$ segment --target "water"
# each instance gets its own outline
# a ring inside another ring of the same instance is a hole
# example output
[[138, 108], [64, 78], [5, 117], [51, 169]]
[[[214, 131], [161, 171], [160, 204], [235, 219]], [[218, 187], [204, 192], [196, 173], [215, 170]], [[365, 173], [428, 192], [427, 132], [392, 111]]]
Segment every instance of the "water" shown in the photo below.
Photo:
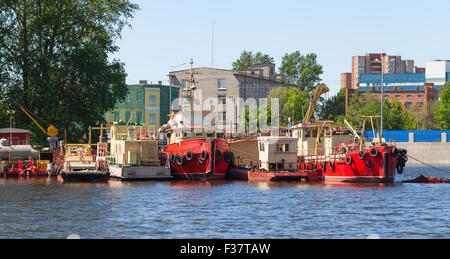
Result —
[[[446, 184], [429, 185], [424, 184], [397, 183], [385, 185], [320, 185], [277, 183], [251, 183], [235, 181], [203, 182], [159, 182], [127, 183], [113, 182], [106, 184], [61, 184], [45, 178], [28, 180], [0, 179], [0, 238], [109, 238], [222, 238], [276, 239], [283, 238], [365, 238], [369, 237], [394, 238], [450, 238], [450, 186]], [[431, 176], [450, 177], [450, 175], [422, 167], [408, 167], [405, 176], [398, 176], [397, 181], [414, 178], [422, 173]], [[450, 171], [450, 167], [442, 168]]]

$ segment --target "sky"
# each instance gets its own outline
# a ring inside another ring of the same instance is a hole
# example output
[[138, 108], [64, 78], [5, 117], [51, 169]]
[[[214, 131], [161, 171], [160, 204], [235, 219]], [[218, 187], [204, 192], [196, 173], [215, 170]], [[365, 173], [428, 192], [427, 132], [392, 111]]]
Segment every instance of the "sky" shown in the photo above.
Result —
[[136, 12], [130, 28], [125, 28], [118, 43], [120, 50], [110, 56], [125, 63], [128, 84], [136, 84], [141, 80], [155, 83], [162, 80], [167, 85], [169, 71], [187, 69], [188, 65], [176, 66], [194, 60], [194, 67], [210, 67], [232, 69], [232, 62], [239, 58], [241, 51], [246, 50], [255, 52], [260, 51], [273, 57], [278, 69], [283, 55], [299, 50], [303, 54], [314, 53], [318, 54], [318, 61], [324, 68], [322, 79], [330, 88], [329, 96], [336, 94], [340, 86], [340, 73], [351, 71], [351, 57], [371, 52], [393, 55], [401, 55], [403, 59], [414, 59], [416, 66], [424, 67], [426, 61], [440, 59], [450, 60], [450, 0], [430, 0], [426, 1], [410, 0], [379, 0], [373, 1], [351, 0], [332, 1], [320, 0], [219, 0], [130, 0], [140, 6], [140, 10]]

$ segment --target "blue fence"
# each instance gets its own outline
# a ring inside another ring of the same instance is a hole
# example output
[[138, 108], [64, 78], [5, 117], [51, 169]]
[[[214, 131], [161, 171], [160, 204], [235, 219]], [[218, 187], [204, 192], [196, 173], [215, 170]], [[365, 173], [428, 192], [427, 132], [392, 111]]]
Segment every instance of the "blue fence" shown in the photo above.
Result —
[[[414, 132], [414, 142], [442, 142], [442, 133], [447, 133], [447, 140], [450, 136], [450, 131], [384, 131], [384, 139], [388, 142], [409, 142], [409, 134]], [[374, 137], [372, 131], [366, 131], [364, 137], [369, 139]], [[378, 136], [378, 131], [375, 131], [375, 135]]]

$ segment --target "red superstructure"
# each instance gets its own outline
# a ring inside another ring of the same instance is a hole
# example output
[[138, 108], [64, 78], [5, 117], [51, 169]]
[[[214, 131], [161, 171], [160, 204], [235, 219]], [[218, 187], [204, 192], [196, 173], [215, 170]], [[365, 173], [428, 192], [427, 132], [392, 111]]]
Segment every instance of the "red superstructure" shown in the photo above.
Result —
[[210, 180], [219, 179], [224, 179], [227, 172], [228, 166], [232, 159], [232, 154], [229, 149], [226, 141], [218, 139], [209, 140], [205, 139], [191, 139], [189, 140], [184, 140], [177, 143], [169, 144], [166, 149], [171, 161], [171, 168], [173, 179], [206, 179]]

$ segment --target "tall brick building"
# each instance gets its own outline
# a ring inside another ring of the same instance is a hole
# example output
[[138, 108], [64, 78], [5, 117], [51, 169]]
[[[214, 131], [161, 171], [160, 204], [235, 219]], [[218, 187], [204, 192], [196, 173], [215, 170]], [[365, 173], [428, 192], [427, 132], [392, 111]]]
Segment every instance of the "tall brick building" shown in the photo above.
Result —
[[[396, 56], [388, 55], [385, 53], [369, 53], [364, 56], [352, 56], [352, 73], [345, 73], [341, 74], [341, 88], [347, 88], [358, 89], [360, 81], [360, 75], [365, 74], [381, 74], [382, 70], [386, 74], [403, 74], [407, 73], [408, 74], [415, 73], [419, 71], [423, 71], [423, 69], [415, 67], [414, 60], [402, 60], [402, 56]], [[382, 63], [379, 61], [383, 61], [383, 69], [382, 67]], [[348, 78], [351, 74], [351, 79], [349, 80]]]

